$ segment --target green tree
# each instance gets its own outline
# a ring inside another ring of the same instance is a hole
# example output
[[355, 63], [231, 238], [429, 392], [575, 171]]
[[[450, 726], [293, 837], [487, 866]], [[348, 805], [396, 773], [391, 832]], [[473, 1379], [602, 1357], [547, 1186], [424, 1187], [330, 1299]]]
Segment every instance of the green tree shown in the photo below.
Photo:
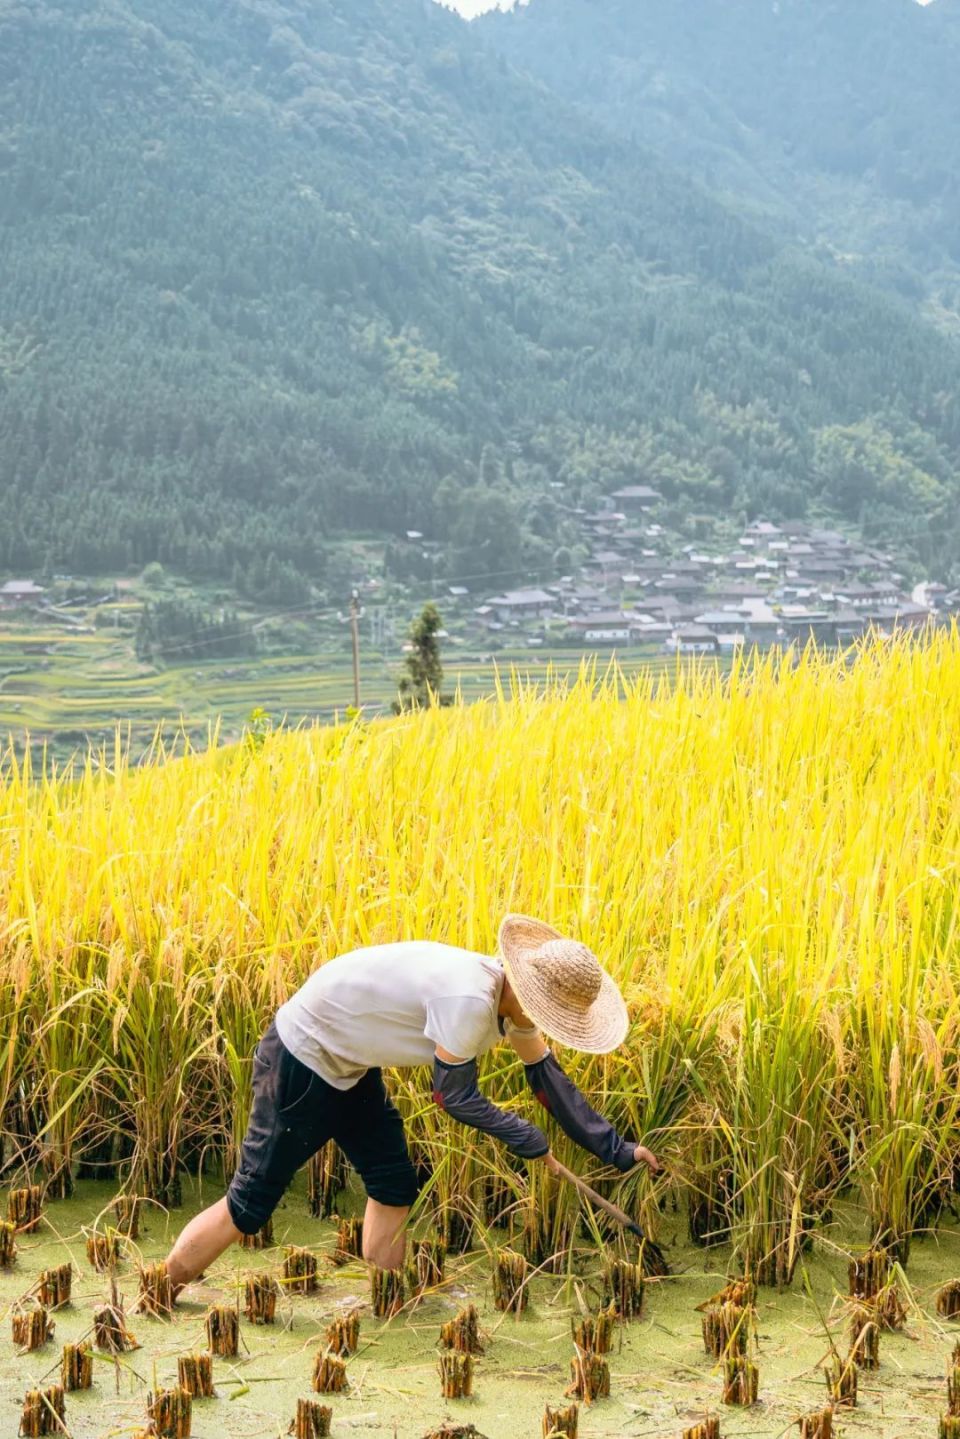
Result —
[[398, 713], [414, 708], [428, 707], [432, 703], [449, 704], [450, 698], [442, 695], [443, 668], [441, 660], [439, 634], [443, 627], [442, 618], [435, 604], [431, 602], [425, 606], [421, 614], [411, 627], [410, 638], [412, 648], [405, 661], [407, 672], [401, 679], [398, 688], [398, 696], [393, 709]]

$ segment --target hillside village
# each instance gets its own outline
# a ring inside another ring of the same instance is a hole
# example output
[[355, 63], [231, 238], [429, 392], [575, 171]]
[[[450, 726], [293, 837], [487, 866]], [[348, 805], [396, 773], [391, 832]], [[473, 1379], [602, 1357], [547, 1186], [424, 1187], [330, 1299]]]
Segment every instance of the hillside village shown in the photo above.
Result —
[[491, 636], [521, 630], [533, 646], [545, 638], [547, 621], [556, 640], [556, 622], [562, 621], [562, 639], [585, 650], [642, 645], [680, 653], [718, 653], [738, 648], [814, 640], [824, 646], [846, 646], [869, 628], [884, 633], [934, 622], [948, 623], [960, 610], [960, 591], [934, 581], [909, 586], [894, 556], [834, 530], [799, 522], [754, 521], [745, 528], [734, 547], [721, 552], [689, 542], [668, 555], [665, 528], [651, 520], [660, 497], [652, 488], [638, 485], [621, 489], [595, 514], [582, 516], [590, 552], [581, 573], [545, 585], [490, 595], [472, 611], [476, 624]]

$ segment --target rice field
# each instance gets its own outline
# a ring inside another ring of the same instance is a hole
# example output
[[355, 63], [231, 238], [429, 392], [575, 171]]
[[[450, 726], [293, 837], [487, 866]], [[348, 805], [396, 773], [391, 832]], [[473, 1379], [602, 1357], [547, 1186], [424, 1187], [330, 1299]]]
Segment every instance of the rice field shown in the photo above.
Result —
[[[563, 1060], [599, 1109], [661, 1155], [664, 1176], [613, 1176], [554, 1135], [557, 1156], [631, 1211], [666, 1248], [673, 1276], [647, 1285], [640, 1317], [617, 1325], [607, 1396], [580, 1402], [581, 1434], [684, 1434], [707, 1408], [721, 1414], [721, 1433], [774, 1435], [827, 1401], [823, 1367], [836, 1363], [838, 1389], [859, 1375], [858, 1407], [835, 1421], [884, 1435], [936, 1431], [949, 1405], [950, 1281], [958, 1279], [958, 855], [960, 851], [960, 635], [865, 644], [853, 660], [808, 653], [658, 674], [584, 671], [572, 680], [513, 686], [475, 704], [383, 721], [303, 728], [202, 752], [155, 743], [147, 765], [134, 765], [120, 743], [61, 772], [9, 751], [0, 780], [0, 1108], [6, 1185], [41, 1185], [46, 1209], [37, 1230], [17, 1236], [15, 1267], [0, 1272], [0, 1299], [23, 1304], [41, 1269], [68, 1252], [82, 1277], [56, 1340], [79, 1334], [110, 1286], [85, 1260], [96, 1217], [117, 1192], [144, 1198], [150, 1234], [142, 1255], [122, 1247], [119, 1286], [132, 1307], [140, 1262], [156, 1261], [199, 1194], [217, 1198], [245, 1127], [252, 1047], [277, 1003], [325, 957], [366, 942], [423, 935], [491, 952], [503, 911], [532, 912], [589, 942], [624, 988], [634, 1024], [620, 1053]], [[67, 1422], [78, 1436], [136, 1432], [149, 1391], [172, 1381], [178, 1355], [201, 1348], [208, 1303], [237, 1304], [241, 1276], [253, 1265], [281, 1274], [285, 1242], [313, 1248], [322, 1262], [319, 1294], [290, 1296], [292, 1329], [240, 1325], [251, 1351], [236, 1364], [249, 1393], [194, 1404], [194, 1433], [282, 1434], [310, 1386], [316, 1335], [338, 1305], [360, 1304], [371, 1347], [346, 1361], [349, 1389], [330, 1398], [335, 1425], [420, 1438], [449, 1419], [490, 1437], [540, 1432], [544, 1406], [565, 1407], [571, 1356], [601, 1361], [591, 1344], [572, 1350], [571, 1324], [602, 1312], [605, 1264], [638, 1256], [560, 1182], [451, 1124], [430, 1102], [428, 1076], [412, 1071], [392, 1079], [426, 1181], [412, 1233], [446, 1246], [445, 1282], [391, 1320], [372, 1320], [365, 1275], [333, 1266], [334, 1228], [295, 1190], [278, 1219], [273, 1248], [225, 1257], [176, 1319], [130, 1319], [148, 1357], [123, 1361], [119, 1410], [113, 1367], [95, 1366], [96, 1395], [67, 1396]], [[476, 1397], [439, 1401], [438, 1328], [472, 1298], [492, 1341], [477, 1365]], [[505, 1247], [531, 1269], [530, 1306], [505, 1320], [492, 1307], [491, 1271]], [[483, 1062], [485, 1092], [535, 1118], [519, 1062], [499, 1050]], [[58, 1345], [22, 1357], [0, 1333], [0, 1395], [18, 1403]], [[698, 1306], [730, 1280], [744, 1280], [738, 1319], [712, 1314], [709, 1356]], [[359, 1200], [349, 1185], [329, 1201], [353, 1213]]]

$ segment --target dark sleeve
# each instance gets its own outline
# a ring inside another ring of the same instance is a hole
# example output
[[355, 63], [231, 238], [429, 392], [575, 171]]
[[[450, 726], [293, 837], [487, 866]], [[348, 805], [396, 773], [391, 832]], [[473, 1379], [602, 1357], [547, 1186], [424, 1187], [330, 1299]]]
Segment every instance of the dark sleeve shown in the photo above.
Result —
[[481, 1094], [477, 1080], [477, 1064], [475, 1059], [454, 1065], [434, 1058], [434, 1101], [453, 1119], [490, 1134], [504, 1142], [511, 1151], [524, 1158], [537, 1158], [549, 1153], [549, 1144], [543, 1131], [514, 1114], [499, 1108]]
[[622, 1138], [609, 1122], [596, 1112], [564, 1072], [552, 1054], [548, 1052], [546, 1056], [534, 1064], [525, 1066], [527, 1081], [539, 1101], [571, 1139], [601, 1160], [625, 1172], [634, 1166], [635, 1143]]

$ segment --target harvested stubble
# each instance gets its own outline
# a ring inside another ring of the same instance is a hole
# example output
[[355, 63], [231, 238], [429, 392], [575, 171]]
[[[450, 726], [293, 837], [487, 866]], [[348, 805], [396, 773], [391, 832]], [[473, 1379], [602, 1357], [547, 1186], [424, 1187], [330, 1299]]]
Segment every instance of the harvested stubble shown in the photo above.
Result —
[[316, 1256], [306, 1248], [294, 1246], [287, 1246], [284, 1253], [283, 1272], [283, 1285], [288, 1292], [306, 1294], [315, 1292], [319, 1288], [318, 1265]]
[[473, 1424], [462, 1425], [443, 1423], [439, 1429], [429, 1431], [423, 1439], [486, 1439], [476, 1429]]
[[598, 1398], [610, 1396], [610, 1374], [607, 1360], [594, 1353], [577, 1349], [571, 1361], [571, 1383], [565, 1392], [567, 1397], [573, 1397], [589, 1404]]
[[960, 1367], [954, 1361], [948, 1370], [947, 1377], [947, 1413], [952, 1416], [960, 1417]]
[[903, 1329], [907, 1318], [907, 1310], [898, 1286], [896, 1282], [891, 1281], [878, 1292], [870, 1303], [882, 1329], [895, 1332]]
[[519, 1313], [526, 1309], [528, 1302], [528, 1263], [522, 1255], [510, 1250], [496, 1250], [492, 1277], [493, 1285], [494, 1304], [499, 1311]]
[[960, 1317], [960, 1280], [952, 1280], [939, 1289], [936, 1296], [936, 1309], [939, 1316], [951, 1319]]
[[15, 1261], [16, 1253], [16, 1227], [12, 1221], [3, 1219], [0, 1223], [0, 1269], [10, 1268]]
[[144, 1267], [138, 1267], [139, 1289], [134, 1305], [135, 1312], [162, 1318], [170, 1318], [173, 1308], [173, 1296], [172, 1285], [164, 1260]]
[[72, 1264], [68, 1263], [52, 1269], [41, 1271], [38, 1282], [38, 1291], [40, 1304], [52, 1309], [68, 1304], [71, 1298], [73, 1268]]
[[749, 1406], [757, 1401], [759, 1384], [759, 1372], [756, 1364], [743, 1355], [733, 1355], [724, 1360], [724, 1377], [723, 1402], [728, 1405]]
[[339, 1220], [336, 1245], [333, 1255], [333, 1262], [337, 1265], [342, 1265], [354, 1258], [362, 1258], [362, 1244], [363, 1222], [360, 1217], [350, 1217]]
[[960, 1417], [945, 1414], [940, 1417], [938, 1432], [939, 1439], [960, 1439]]
[[850, 1297], [861, 1301], [873, 1299], [887, 1284], [890, 1271], [890, 1260], [886, 1250], [873, 1248], [858, 1256], [851, 1257], [848, 1268], [848, 1288]]
[[347, 1162], [336, 1141], [330, 1140], [311, 1158], [307, 1169], [308, 1191], [308, 1204], [313, 1217], [327, 1219], [334, 1213], [337, 1196], [345, 1186], [347, 1175]]
[[618, 1315], [612, 1306], [601, 1310], [595, 1316], [588, 1315], [579, 1320], [571, 1320], [573, 1342], [578, 1349], [590, 1351], [601, 1355], [609, 1353], [612, 1349], [614, 1328]]
[[371, 1299], [374, 1315], [379, 1318], [390, 1318], [400, 1312], [404, 1303], [404, 1279], [402, 1271], [371, 1267]]
[[542, 1421], [542, 1433], [543, 1439], [578, 1439], [579, 1408], [576, 1403], [561, 1409], [555, 1409], [546, 1405]]
[[139, 1236], [140, 1201], [139, 1196], [129, 1195], [119, 1195], [113, 1200], [112, 1207], [116, 1219], [115, 1227], [117, 1232], [132, 1240], [136, 1240]]
[[347, 1357], [355, 1352], [358, 1344], [360, 1323], [360, 1309], [353, 1309], [348, 1313], [333, 1320], [327, 1330], [326, 1338], [329, 1350], [340, 1357]]
[[852, 1354], [844, 1361], [835, 1353], [825, 1368], [825, 1376], [829, 1395], [834, 1407], [841, 1408], [856, 1408], [858, 1388], [858, 1370]]
[[180, 1388], [186, 1391], [193, 1398], [207, 1398], [215, 1396], [213, 1381], [212, 1356], [207, 1353], [197, 1353], [178, 1357], [178, 1381]]
[[169, 1389], [159, 1390], [148, 1395], [147, 1412], [150, 1425], [148, 1432], [156, 1435], [158, 1439], [190, 1439], [192, 1424], [192, 1396], [180, 1386]]
[[473, 1360], [470, 1354], [450, 1349], [441, 1352], [438, 1357], [438, 1368], [441, 1380], [441, 1395], [446, 1399], [457, 1399], [471, 1396], [473, 1389]]
[[300, 1398], [297, 1402], [296, 1415], [288, 1431], [296, 1439], [327, 1439], [330, 1434], [333, 1410], [316, 1400]]
[[478, 1315], [475, 1305], [471, 1303], [460, 1310], [455, 1317], [441, 1325], [440, 1344], [446, 1348], [473, 1355], [483, 1354], [483, 1347], [480, 1337]]
[[239, 1350], [239, 1331], [240, 1325], [238, 1309], [230, 1306], [212, 1306], [207, 1312], [205, 1320], [208, 1348], [212, 1354], [222, 1357], [235, 1357]]
[[252, 1234], [243, 1234], [239, 1242], [241, 1248], [253, 1250], [257, 1250], [272, 1247], [274, 1240], [272, 1219], [269, 1219], [261, 1229]]
[[93, 1367], [93, 1353], [87, 1341], [76, 1344], [65, 1344], [61, 1355], [61, 1379], [63, 1388], [67, 1392], [89, 1389], [92, 1385]]
[[683, 1432], [682, 1439], [720, 1439], [720, 1424], [719, 1417], [707, 1415], [704, 1419]]
[[446, 1248], [442, 1240], [432, 1241], [428, 1240], [415, 1242], [407, 1269], [407, 1283], [413, 1298], [421, 1298], [426, 1291], [437, 1287], [443, 1282], [446, 1256]]
[[832, 1439], [833, 1433], [833, 1421], [834, 1409], [829, 1405], [823, 1409], [803, 1415], [797, 1420], [801, 1439]]
[[95, 1309], [93, 1315], [94, 1344], [97, 1349], [115, 1355], [137, 1348], [137, 1342], [133, 1335], [127, 1328], [122, 1304], [115, 1281], [111, 1282], [111, 1301]]
[[12, 1338], [15, 1345], [21, 1350], [32, 1351], [40, 1348], [52, 1338], [54, 1331], [54, 1325], [49, 1316], [48, 1310], [42, 1305], [37, 1305], [28, 1309], [14, 1310], [11, 1315]]
[[30, 1233], [36, 1231], [42, 1216], [42, 1190], [38, 1184], [11, 1190], [8, 1197], [8, 1220], [13, 1223], [18, 1233]]
[[86, 1253], [88, 1261], [97, 1272], [104, 1272], [117, 1266], [120, 1257], [119, 1236], [115, 1229], [108, 1229], [105, 1233], [95, 1232], [86, 1238]]
[[245, 1287], [245, 1313], [248, 1320], [256, 1325], [267, 1325], [275, 1322], [277, 1300], [279, 1292], [277, 1284], [272, 1275], [264, 1273], [249, 1273], [246, 1278]]
[[52, 1386], [44, 1390], [31, 1390], [26, 1394], [21, 1417], [19, 1434], [25, 1439], [30, 1439], [34, 1436], [66, 1433], [64, 1392], [62, 1386]]
[[752, 1305], [742, 1306], [731, 1301], [709, 1307], [702, 1313], [702, 1332], [705, 1351], [716, 1359], [733, 1354], [748, 1354], [755, 1331], [756, 1311]]
[[343, 1392], [347, 1387], [347, 1372], [344, 1360], [329, 1350], [322, 1350], [317, 1355], [315, 1360], [312, 1384], [316, 1392], [326, 1394]]
[[866, 1370], [876, 1370], [879, 1366], [880, 1325], [873, 1305], [856, 1304], [851, 1312], [850, 1329], [851, 1356], [859, 1368]]
[[644, 1277], [642, 1264], [614, 1257], [605, 1262], [603, 1273], [604, 1304], [608, 1308], [612, 1308], [619, 1320], [625, 1321], [641, 1315], [644, 1293]]

